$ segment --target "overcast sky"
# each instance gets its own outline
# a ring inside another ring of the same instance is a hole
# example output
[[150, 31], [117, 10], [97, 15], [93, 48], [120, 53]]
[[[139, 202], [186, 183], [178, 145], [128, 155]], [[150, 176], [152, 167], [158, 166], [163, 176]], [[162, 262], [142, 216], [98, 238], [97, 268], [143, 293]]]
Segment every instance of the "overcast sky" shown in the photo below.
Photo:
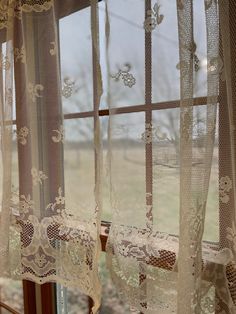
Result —
[[[119, 69], [124, 68], [124, 63], [128, 63], [132, 66], [130, 71], [136, 80], [136, 84], [131, 88], [124, 86], [122, 80], [117, 81], [111, 80], [111, 85], [113, 106], [125, 106], [137, 104], [144, 104], [144, 93], [145, 79], [144, 81], [145, 57], [144, 38], [145, 32], [143, 27], [144, 17], [144, 0], [109, 0], [109, 14], [111, 31], [110, 34], [109, 56], [110, 70], [111, 74], [117, 73]], [[75, 82], [75, 92], [69, 100], [64, 99], [64, 107], [66, 112], [74, 111], [78, 111], [76, 103], [80, 102], [82, 107], [81, 110], [88, 110], [92, 109], [92, 65], [90, 23], [90, 8], [86, 8], [63, 19], [60, 22], [60, 39], [62, 78], [68, 77]], [[162, 23], [155, 28], [152, 33], [152, 48], [153, 102], [156, 102], [179, 99], [179, 71], [176, 67], [179, 61], [178, 46], [178, 34], [176, 4], [176, 0], [161, 0], [157, 3], [161, 5], [160, 14], [165, 15]], [[197, 49], [196, 53], [200, 61], [200, 69], [197, 74], [198, 85], [197, 90], [197, 96], [202, 96], [206, 94], [206, 41], [206, 32], [204, 20], [204, 0], [200, 1], [194, 1], [194, 38], [197, 45]], [[99, 3], [101, 64], [106, 73], [105, 64], [105, 34], [104, 30], [105, 18], [104, 2]], [[134, 123], [143, 124], [143, 115], [136, 115]], [[105, 91], [106, 93], [106, 78], [103, 77]], [[106, 107], [104, 98], [101, 106]], [[122, 116], [123, 121], [129, 117]], [[157, 2], [154, 0], [152, 6]]]

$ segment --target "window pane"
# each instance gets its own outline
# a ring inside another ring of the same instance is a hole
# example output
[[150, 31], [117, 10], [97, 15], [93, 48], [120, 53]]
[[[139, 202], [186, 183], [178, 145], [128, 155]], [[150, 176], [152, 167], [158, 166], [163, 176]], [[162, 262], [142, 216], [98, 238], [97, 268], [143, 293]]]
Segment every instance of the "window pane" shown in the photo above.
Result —
[[[111, 105], [114, 107], [118, 107], [144, 104], [145, 88], [145, 78], [144, 74], [145, 66], [145, 47], [144, 42], [145, 36], [145, 32], [143, 28], [144, 16], [144, 1], [128, 0], [110, 0], [109, 3], [110, 33], [111, 34], [108, 55], [109, 63], [108, 74], [110, 82], [110, 95]], [[128, 76], [131, 80], [127, 80]]]
[[57, 314], [88, 314], [88, 300], [87, 296], [83, 294], [76, 288], [67, 288], [60, 286], [62, 285], [57, 285]]
[[62, 87], [62, 96], [64, 113], [87, 111], [92, 110], [93, 106], [93, 88], [92, 81], [93, 83], [92, 66], [92, 48], [90, 26], [90, 6], [66, 17], [60, 20], [60, 42], [61, 74], [63, 86]]
[[163, 19], [160, 25], [155, 28], [152, 33], [152, 99], [153, 103], [174, 100], [180, 99], [180, 92], [179, 80], [180, 72], [176, 67], [179, 61], [178, 25], [177, 22], [176, 6], [175, 2], [171, 1], [162, 1], [160, 9], [160, 14], [164, 15]]
[[[152, 32], [152, 100], [154, 103], [180, 99], [180, 81], [179, 58], [179, 49], [178, 26], [176, 10], [176, 3], [170, 0], [161, 2], [160, 10], [160, 14], [163, 14], [163, 20]], [[194, 77], [194, 97], [206, 96], [207, 92], [207, 66], [206, 61], [207, 55], [205, 18], [204, 1], [193, 1], [194, 27], [194, 39], [196, 46], [194, 54], [194, 69], [193, 73]], [[152, 5], [153, 7], [156, 1], [152, 1]]]
[[172, 234], [178, 234], [179, 210], [179, 130], [179, 109], [170, 109], [166, 110], [153, 111], [153, 209], [154, 225], [158, 231], [165, 232]]
[[[60, 30], [59, 34], [60, 40], [60, 55], [62, 84], [62, 95], [63, 109], [64, 113], [84, 112], [93, 110], [93, 60], [91, 30], [90, 12], [91, 10], [90, 6], [61, 19], [60, 20]], [[99, 7], [99, 16], [100, 24], [99, 28], [100, 52], [102, 71], [104, 70], [105, 62], [105, 30], [104, 26], [105, 12], [104, 2], [100, 1], [98, 5]], [[101, 104], [102, 107], [107, 107], [106, 101], [104, 104], [102, 97]], [[105, 84], [105, 76], [103, 79]]]
[[[4, 278], [0, 278], [0, 301], [6, 304], [18, 312], [23, 314], [24, 312], [23, 288], [22, 281], [18, 281]], [[10, 313], [6, 310], [2, 309], [0, 313]]]
[[[180, 177], [179, 142], [180, 138], [179, 127], [179, 108], [172, 109], [153, 111], [153, 212], [155, 228], [159, 231], [166, 232], [170, 234], [179, 234], [179, 200]], [[203, 240], [218, 242], [219, 238], [219, 191], [218, 187], [219, 169], [218, 144], [218, 132], [216, 132], [216, 137], [213, 155], [211, 172], [206, 209], [206, 219]], [[193, 179], [197, 176], [198, 170], [204, 165], [204, 143], [206, 106], [195, 106], [193, 116], [193, 136], [195, 143], [193, 146]]]
[[87, 118], [83, 119], [79, 119], [65, 120], [64, 124], [66, 137], [64, 144], [64, 163], [65, 185], [66, 205], [75, 216], [80, 215], [81, 220], [88, 219], [94, 214], [95, 205], [94, 193], [95, 177], [94, 143], [93, 136], [93, 118]]
[[[141, 136], [145, 123], [144, 119], [145, 117], [144, 113], [131, 113], [127, 114], [124, 114], [112, 116], [111, 121], [113, 125], [112, 140], [112, 167], [113, 189], [112, 194], [113, 203], [109, 203], [109, 178], [107, 178], [107, 182], [104, 186], [104, 201], [103, 220], [111, 220], [111, 207], [119, 209], [119, 216], [115, 219], [120, 223], [127, 223], [134, 226], [142, 226], [145, 222], [145, 197], [146, 193], [145, 178], [145, 144]], [[104, 161], [108, 162], [105, 150], [104, 152]], [[108, 163], [104, 166], [104, 170], [108, 167]]]

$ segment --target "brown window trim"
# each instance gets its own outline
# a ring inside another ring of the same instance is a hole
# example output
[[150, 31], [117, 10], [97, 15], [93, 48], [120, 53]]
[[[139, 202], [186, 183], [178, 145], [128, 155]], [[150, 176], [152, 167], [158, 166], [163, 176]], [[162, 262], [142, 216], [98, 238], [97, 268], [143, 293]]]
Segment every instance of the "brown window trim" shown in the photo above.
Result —
[[14, 314], [21, 314], [15, 310], [11, 307], [5, 303], [0, 301], [0, 314], [2, 314], [2, 308], [6, 309], [9, 313]]
[[24, 312], [25, 314], [36, 313], [36, 295], [35, 288], [36, 284], [33, 282], [26, 280], [22, 280], [23, 284], [23, 289], [24, 307]]
[[[59, 19], [63, 18], [69, 15], [86, 8], [90, 6], [90, 0], [75, 0], [65, 1], [57, 0], [57, 5], [58, 15]], [[99, 3], [102, 0], [98, 0]], [[69, 1], [69, 6], [68, 4]]]
[[[126, 114], [140, 112], [146, 112], [144, 111], [151, 109], [144, 105], [135, 105], [133, 106], [120, 107], [109, 109], [101, 109], [98, 111], [98, 115], [101, 116], [107, 116], [119, 114]], [[158, 110], [173, 109], [180, 107], [180, 100], [172, 100], [174, 101], [170, 101], [154, 103], [153, 102], [151, 110], [156, 111]], [[92, 118], [95, 116], [95, 112], [92, 109], [91, 111], [77, 112], [64, 114], [64, 120], [76, 119], [87, 118]], [[193, 99], [193, 105], [196, 106], [203, 106], [207, 104], [207, 97], [199, 97]], [[6, 125], [11, 124], [15, 125], [16, 124], [16, 120], [11, 121], [6, 121]]]
[[[180, 100], [171, 100], [173, 101], [169, 101], [154, 103], [152, 103], [151, 106], [143, 104], [139, 105], [129, 106], [118, 107], [116, 108], [114, 107], [110, 109], [100, 109], [98, 113], [100, 117], [101, 116], [106, 116], [120, 114], [124, 114], [140, 112], [145, 112], [151, 110], [153, 111], [169, 109], [174, 109], [180, 107]], [[68, 113], [64, 115], [64, 119], [74, 119], [81, 118], [94, 117], [95, 113], [94, 111], [83, 111], [85, 112], [80, 112]], [[207, 97], [197, 97], [193, 99], [193, 105], [196, 106], [205, 105], [210, 102], [208, 102]]]

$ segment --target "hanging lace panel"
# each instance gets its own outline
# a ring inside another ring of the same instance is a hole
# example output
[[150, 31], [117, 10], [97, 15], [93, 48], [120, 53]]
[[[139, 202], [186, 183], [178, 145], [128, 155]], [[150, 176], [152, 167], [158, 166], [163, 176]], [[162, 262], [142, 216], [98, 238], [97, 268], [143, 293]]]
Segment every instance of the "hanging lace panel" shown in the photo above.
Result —
[[[110, 109], [109, 135], [110, 139], [109, 156], [111, 187], [112, 223], [107, 246], [107, 264], [114, 282], [120, 292], [134, 310], [144, 313], [177, 313], [181, 314], [200, 313], [235, 313], [235, 276], [233, 272], [235, 262], [234, 233], [235, 217], [235, 174], [234, 107], [231, 92], [232, 78], [229, 51], [230, 32], [228, 3], [223, 1], [146, 1], [135, 4], [132, 0], [121, 4], [111, 0], [107, 0], [107, 58], [108, 102]], [[122, 34], [117, 41], [117, 33]], [[121, 173], [124, 168], [127, 175]], [[228, 64], [228, 72], [224, 67]]]
[[67, 195], [67, 189], [64, 178], [64, 149], [65, 137], [63, 123], [63, 115], [61, 101], [61, 88], [59, 59], [57, 3], [53, 1], [19, 1], [1, 1], [1, 32], [3, 40], [1, 46], [1, 159], [2, 195], [0, 239], [1, 256], [0, 267], [1, 276], [10, 276], [14, 278], [31, 280], [41, 284], [50, 281], [54, 281], [66, 286], [77, 286], [94, 300], [94, 312], [98, 310], [101, 291], [98, 275], [97, 262], [100, 245], [99, 233], [100, 227], [100, 213], [101, 206], [99, 182], [100, 182], [100, 165], [99, 121], [96, 115], [98, 108], [101, 91], [99, 74], [97, 69], [98, 59], [96, 8], [96, 1], [91, 1], [91, 33], [93, 37], [94, 73], [94, 149], [91, 153], [95, 159], [94, 182], [95, 194], [90, 196], [92, 205], [87, 210], [87, 217], [79, 208], [72, 208], [68, 206]]

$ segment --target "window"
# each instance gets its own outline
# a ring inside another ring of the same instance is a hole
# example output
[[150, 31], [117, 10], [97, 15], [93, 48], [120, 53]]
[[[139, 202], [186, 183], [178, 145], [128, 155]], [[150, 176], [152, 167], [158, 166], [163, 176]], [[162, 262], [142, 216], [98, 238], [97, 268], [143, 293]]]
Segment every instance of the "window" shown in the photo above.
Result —
[[[142, 26], [143, 12], [143, 2], [137, 3], [132, 14], [133, 2], [115, 1], [110, 4], [110, 27], [112, 32], [118, 34], [110, 42], [109, 64], [104, 64], [107, 80], [104, 84], [107, 88], [99, 113], [103, 134], [103, 147], [105, 156], [108, 149], [106, 134], [109, 114], [113, 115], [112, 119], [116, 127], [114, 131], [113, 161], [115, 165], [117, 193], [122, 196], [122, 202], [118, 205], [123, 209], [122, 217], [123, 221], [132, 221], [133, 225], [142, 228], [145, 205], [153, 205], [153, 213], [155, 230], [178, 236], [179, 170], [179, 109], [180, 105], [178, 60], [177, 19], [173, 15], [173, 32], [169, 33], [165, 27], [152, 35], [154, 38], [151, 42], [151, 33], [144, 34]], [[94, 160], [89, 160], [86, 151], [93, 148], [93, 92], [91, 84], [92, 78], [92, 54], [90, 38], [83, 30], [88, 29], [89, 19], [89, 12], [88, 8], [60, 20], [62, 78], [65, 86], [70, 93], [65, 95], [63, 104], [67, 139], [65, 158], [68, 175], [67, 187], [71, 184], [70, 192], [76, 194], [73, 190], [72, 175], [76, 166], [80, 163], [82, 170], [77, 170], [86, 186], [94, 177]], [[210, 181], [210, 187], [207, 205], [206, 224], [204, 240], [216, 247], [222, 245], [222, 221], [219, 217], [224, 209], [220, 201], [218, 183], [220, 178], [224, 176], [225, 161], [220, 157], [226, 154], [222, 146], [227, 132], [227, 126], [221, 121], [217, 121], [217, 137], [214, 149]], [[202, 139], [201, 121], [206, 113], [207, 93], [206, 87], [207, 75], [206, 59], [207, 55], [205, 37], [203, 4], [196, 5], [196, 30], [195, 36], [197, 44], [194, 59], [195, 80], [197, 81], [194, 102], [194, 113], [195, 121], [194, 135], [198, 146]], [[101, 240], [104, 252], [110, 226], [111, 216], [107, 187], [105, 177], [104, 182], [104, 207]], [[175, 263], [175, 253], [164, 249], [161, 257], [152, 261], [153, 265], [166, 269]], [[82, 189], [79, 200], [84, 199], [85, 216], [89, 214], [87, 209], [92, 207], [87, 203], [92, 191]], [[165, 51], [160, 51], [155, 35], [161, 41], [167, 42]], [[100, 29], [100, 44], [105, 45], [105, 31]], [[173, 13], [168, 2], [162, 5], [165, 12]], [[69, 31], [74, 33], [75, 43], [67, 41]], [[100, 9], [100, 18], [105, 19], [105, 9], [101, 2]], [[201, 163], [200, 158], [196, 150], [196, 172]], [[217, 113], [222, 107], [220, 93]], [[80, 23], [80, 32], [71, 26]], [[70, 65], [78, 63], [80, 67], [70, 69]], [[111, 103], [114, 109], [109, 111], [107, 101]], [[131, 38], [135, 41], [127, 41], [124, 32]], [[101, 59], [106, 58], [105, 52], [101, 50]], [[128, 209], [135, 208], [135, 216]], [[166, 85], [172, 86], [170, 90], [165, 90]], [[75, 195], [74, 207], [78, 206]], [[158, 87], [152, 90], [152, 86], [144, 81]], [[153, 194], [152, 200], [145, 196]], [[76, 153], [77, 144], [81, 151]], [[128, 29], [127, 24], [133, 26]], [[146, 47], [142, 51], [139, 47]], [[108, 84], [111, 92], [108, 92]]]
[[[42, 50], [41, 58], [35, 58], [34, 62], [41, 73], [47, 73], [48, 86], [34, 85], [24, 86], [21, 65], [15, 62], [16, 126], [19, 131], [28, 123], [35, 123], [34, 134], [38, 141], [38, 147], [24, 147], [25, 135], [17, 133], [19, 145], [15, 166], [19, 167], [20, 195], [27, 195], [31, 183], [31, 176], [40, 182], [48, 177], [43, 173], [30, 173], [26, 170], [33, 160], [40, 166], [44, 165], [53, 175], [45, 186], [39, 188], [36, 194], [41, 204], [51, 211], [55, 210], [54, 203], [50, 203], [52, 196], [42, 192], [49, 191], [56, 196], [58, 206], [63, 202], [62, 189], [68, 197], [67, 205], [73, 215], [92, 220], [97, 199], [92, 187], [99, 179], [101, 165], [105, 168], [112, 167], [113, 185], [109, 185], [109, 177], [103, 176], [103, 189], [104, 209], [100, 236], [104, 253], [109, 233], [114, 224], [113, 219], [119, 206], [119, 214], [116, 218], [114, 230], [124, 229], [123, 237], [116, 247], [108, 244], [108, 264], [115, 263], [111, 256], [115, 250], [119, 250], [119, 258], [135, 256], [141, 264], [133, 267], [135, 283], [141, 286], [146, 279], [149, 270], [162, 276], [160, 285], [169, 277], [175, 282], [177, 274], [175, 270], [177, 253], [174, 246], [178, 241], [179, 219], [178, 214], [180, 170], [182, 160], [180, 156], [180, 131], [186, 126], [179, 120], [188, 118], [181, 116], [180, 74], [184, 67], [179, 62], [178, 21], [171, 9], [172, 3], [167, 1], [160, 6], [148, 0], [144, 2], [117, 0], [109, 4], [110, 31], [116, 35], [109, 37], [101, 23], [99, 32], [100, 54], [104, 89], [99, 108], [99, 71], [96, 47], [92, 45], [90, 29], [90, 9], [88, 1], [73, 1], [69, 9], [65, 2], [57, 4], [60, 51], [56, 51], [56, 43], [51, 41], [50, 56], [59, 53], [60, 59], [63, 104], [61, 109], [59, 90], [61, 86], [53, 70], [55, 65]], [[203, 240], [209, 249], [215, 252], [228, 247], [227, 228], [231, 227], [233, 202], [228, 195], [230, 185], [227, 174], [231, 169], [226, 157], [230, 152], [230, 127], [225, 123], [229, 114], [224, 106], [226, 87], [223, 79], [220, 84], [217, 102], [213, 106], [217, 113], [216, 141], [213, 150], [212, 165], [207, 203], [207, 213]], [[191, 50], [193, 61], [194, 93], [191, 125], [193, 141], [191, 171], [204, 188], [209, 185], [198, 174], [206, 164], [201, 162], [207, 152], [204, 134], [210, 133], [204, 119], [209, 113], [208, 109], [210, 101], [207, 97], [207, 72], [215, 71], [223, 75], [219, 60], [207, 66], [207, 49], [204, 11], [203, 2], [194, 3], [194, 40]], [[47, 313], [67, 311], [69, 291], [61, 285], [47, 284], [40, 286], [24, 280], [25, 312], [32, 313], [41, 307], [41, 312]], [[155, 243], [149, 248], [143, 245], [139, 253], [129, 231], [134, 229], [138, 236], [146, 236], [150, 229], [164, 239], [156, 254]], [[27, 89], [33, 102], [43, 90], [49, 106], [35, 107], [31, 122], [19, 103], [25, 99], [24, 89]], [[66, 245], [72, 237], [67, 225], [62, 231], [60, 223], [54, 223], [47, 229], [50, 245], [56, 248], [62, 239]], [[36, 20], [33, 25], [36, 30], [32, 43], [41, 46], [50, 36], [41, 37], [40, 21]], [[235, 298], [235, 270], [230, 263], [226, 268], [231, 295]], [[24, 229], [21, 233], [23, 248], [27, 247], [32, 229], [29, 223], [21, 222]], [[103, 0], [99, 4], [100, 20], [108, 20]], [[100, 143], [97, 138], [97, 132], [101, 132], [104, 158], [102, 162], [98, 150]], [[92, 300], [82, 295], [85, 311], [91, 310]], [[218, 282], [208, 288], [208, 293], [215, 300]], [[63, 142], [64, 148], [49, 145], [43, 138], [50, 138], [54, 143]], [[161, 22], [167, 18], [172, 21], [172, 32], [167, 31], [170, 26]], [[173, 248], [166, 246], [164, 235], [171, 238]], [[44, 265], [44, 255], [39, 252], [38, 265]], [[210, 260], [204, 267], [214, 268], [215, 262]], [[15, 41], [20, 44], [22, 39], [20, 33], [15, 35]], [[112, 136], [112, 165], [110, 158], [110, 136]], [[140, 299], [140, 305], [144, 310], [148, 304]], [[221, 313], [215, 304], [209, 310]], [[64, 182], [64, 186], [57, 188], [56, 181]], [[211, 282], [212, 278], [205, 276], [203, 282]], [[91, 256], [86, 256], [87, 266], [91, 261]], [[84, 183], [78, 188], [77, 179]], [[195, 229], [202, 223], [196, 220]], [[64, 116], [64, 121], [57, 121], [60, 116]], [[46, 275], [53, 275], [53, 270], [49, 270]], [[112, 212], [110, 207], [109, 196], [112, 200]], [[154, 14], [155, 19], [150, 24], [150, 19]], [[44, 276], [43, 272], [39, 280], [43, 282]], [[125, 304], [119, 304], [125, 312]], [[166, 43], [161, 50], [160, 42]], [[50, 231], [57, 237], [50, 237]], [[16, 160], [16, 149], [13, 154]], [[28, 272], [27, 265], [23, 269]], [[230, 215], [225, 215], [227, 209]]]

